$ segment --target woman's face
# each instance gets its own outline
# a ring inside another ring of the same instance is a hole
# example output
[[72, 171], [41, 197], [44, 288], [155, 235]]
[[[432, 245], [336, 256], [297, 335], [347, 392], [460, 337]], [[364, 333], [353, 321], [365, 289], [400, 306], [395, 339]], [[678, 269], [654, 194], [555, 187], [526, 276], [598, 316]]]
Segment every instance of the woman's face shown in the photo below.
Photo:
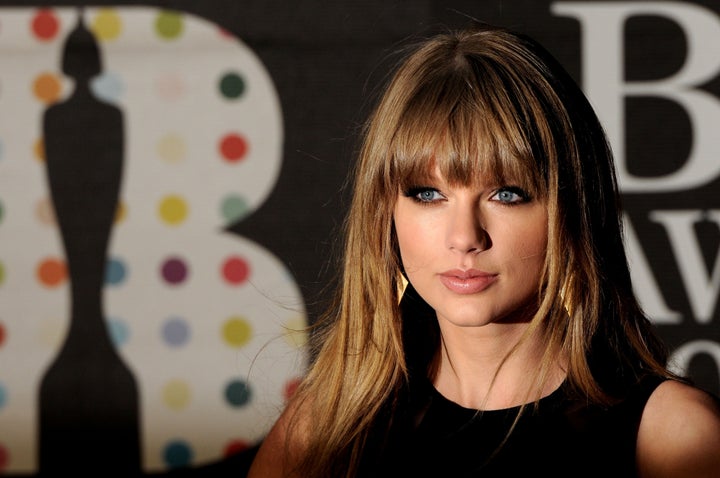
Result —
[[409, 281], [420, 295], [436, 312], [441, 325], [471, 327], [504, 321], [513, 322], [530, 320], [537, 302], [538, 288], [546, 252], [548, 215], [546, 205], [514, 184], [480, 184], [469, 187], [450, 187], [437, 172], [429, 184], [421, 184], [399, 193], [394, 212], [394, 221], [403, 265]]

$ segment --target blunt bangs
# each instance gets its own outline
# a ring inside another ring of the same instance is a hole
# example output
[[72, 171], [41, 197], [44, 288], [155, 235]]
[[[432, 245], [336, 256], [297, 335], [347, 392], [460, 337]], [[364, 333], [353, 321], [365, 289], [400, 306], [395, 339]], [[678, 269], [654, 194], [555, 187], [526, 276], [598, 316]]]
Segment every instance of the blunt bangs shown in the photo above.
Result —
[[434, 178], [436, 171], [451, 185], [471, 186], [481, 184], [513, 184], [524, 188], [534, 197], [547, 198], [547, 181], [548, 161], [557, 160], [549, 117], [546, 112], [549, 101], [541, 96], [548, 89], [533, 85], [502, 68], [496, 59], [479, 58], [453, 51], [455, 57], [450, 63], [447, 58], [441, 59], [434, 75], [408, 75], [417, 78], [426, 77], [422, 84], [395, 86], [411, 88], [412, 94], [406, 95], [403, 113], [398, 116], [388, 153], [392, 160], [390, 183], [399, 184], [402, 189], [426, 184]]

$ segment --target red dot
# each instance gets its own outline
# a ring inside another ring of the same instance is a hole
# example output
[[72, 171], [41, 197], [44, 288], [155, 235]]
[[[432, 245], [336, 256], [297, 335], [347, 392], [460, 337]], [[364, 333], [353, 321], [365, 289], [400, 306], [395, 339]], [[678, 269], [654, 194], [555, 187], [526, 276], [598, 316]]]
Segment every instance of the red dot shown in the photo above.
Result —
[[247, 142], [244, 137], [240, 136], [241, 135], [231, 133], [222, 138], [220, 145], [220, 151], [223, 158], [229, 162], [236, 162], [242, 160], [246, 156], [248, 148]]
[[285, 385], [284, 390], [284, 397], [286, 401], [289, 401], [290, 399], [295, 393], [301, 382], [300, 378], [290, 379]]
[[5, 327], [0, 322], [0, 347], [4, 344], [6, 336], [8, 336], [6, 334]]
[[225, 448], [224, 453], [224, 457], [228, 457], [242, 452], [250, 448], [249, 443], [243, 440], [232, 440]]
[[59, 29], [59, 22], [57, 17], [53, 11], [49, 9], [39, 9], [32, 21], [32, 31], [38, 39], [46, 41], [51, 40], [55, 37]]
[[224, 261], [222, 269], [222, 273], [225, 280], [232, 285], [239, 285], [246, 281], [250, 272], [249, 264], [243, 259], [234, 255]]
[[8, 451], [3, 444], [0, 444], [0, 472], [2, 472], [6, 469], [8, 464], [9, 464], [9, 453]]

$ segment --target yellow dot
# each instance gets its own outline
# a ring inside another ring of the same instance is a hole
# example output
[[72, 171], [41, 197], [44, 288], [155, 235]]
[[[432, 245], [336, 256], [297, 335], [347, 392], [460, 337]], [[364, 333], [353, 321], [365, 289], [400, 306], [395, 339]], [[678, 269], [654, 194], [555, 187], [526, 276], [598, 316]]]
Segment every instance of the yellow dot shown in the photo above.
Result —
[[104, 41], [108, 41], [113, 40], [119, 37], [122, 31], [122, 23], [120, 17], [114, 9], [108, 8], [100, 10], [95, 17], [91, 27], [92, 32], [96, 35], [99, 40]]
[[190, 403], [191, 395], [190, 388], [187, 383], [181, 380], [171, 380], [163, 387], [162, 396], [163, 401], [167, 407], [176, 410], [184, 409]]
[[43, 162], [45, 161], [45, 153], [44, 140], [41, 138], [35, 141], [33, 145], [33, 154], [36, 160]]
[[32, 86], [35, 97], [45, 104], [48, 104], [56, 102], [60, 96], [62, 88], [62, 84], [60, 78], [56, 75], [52, 73], [44, 73], [37, 76], [34, 81]]
[[225, 342], [229, 345], [233, 347], [239, 348], [245, 345], [252, 338], [252, 327], [248, 321], [242, 317], [236, 316], [228, 319], [224, 324], [222, 332]]
[[186, 155], [186, 146], [183, 138], [175, 134], [170, 133], [161, 138], [158, 142], [156, 148], [157, 154], [161, 159], [170, 163], [174, 163], [182, 161]]
[[188, 212], [188, 208], [186, 202], [182, 197], [174, 195], [169, 195], [162, 199], [159, 206], [159, 215], [163, 221], [171, 225], [177, 225], [181, 223], [186, 219]]
[[296, 317], [286, 322], [284, 338], [291, 347], [300, 348], [306, 345], [308, 338], [307, 329], [305, 321], [302, 317]]
[[116, 225], [117, 224], [121, 223], [126, 219], [127, 215], [127, 207], [124, 201], [120, 200], [118, 203], [114, 220]]

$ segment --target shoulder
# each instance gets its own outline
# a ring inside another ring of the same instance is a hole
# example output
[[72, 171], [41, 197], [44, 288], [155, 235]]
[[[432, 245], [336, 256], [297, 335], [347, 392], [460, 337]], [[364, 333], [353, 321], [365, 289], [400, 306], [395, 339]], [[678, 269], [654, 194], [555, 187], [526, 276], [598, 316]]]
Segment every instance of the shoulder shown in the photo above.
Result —
[[695, 387], [673, 380], [667, 380], [658, 386], [650, 396], [643, 412], [639, 428], [637, 442], [637, 461], [640, 477], [664, 478], [681, 477], [685, 478], [704, 477], [717, 477], [720, 473], [720, 404], [716, 398]]
[[299, 461], [298, 459], [307, 442], [307, 425], [308, 419], [307, 414], [302, 411], [306, 408], [296, 402], [292, 402], [282, 413], [263, 441], [255, 457], [248, 473], [248, 478], [282, 478], [295, 476], [293, 470]]

